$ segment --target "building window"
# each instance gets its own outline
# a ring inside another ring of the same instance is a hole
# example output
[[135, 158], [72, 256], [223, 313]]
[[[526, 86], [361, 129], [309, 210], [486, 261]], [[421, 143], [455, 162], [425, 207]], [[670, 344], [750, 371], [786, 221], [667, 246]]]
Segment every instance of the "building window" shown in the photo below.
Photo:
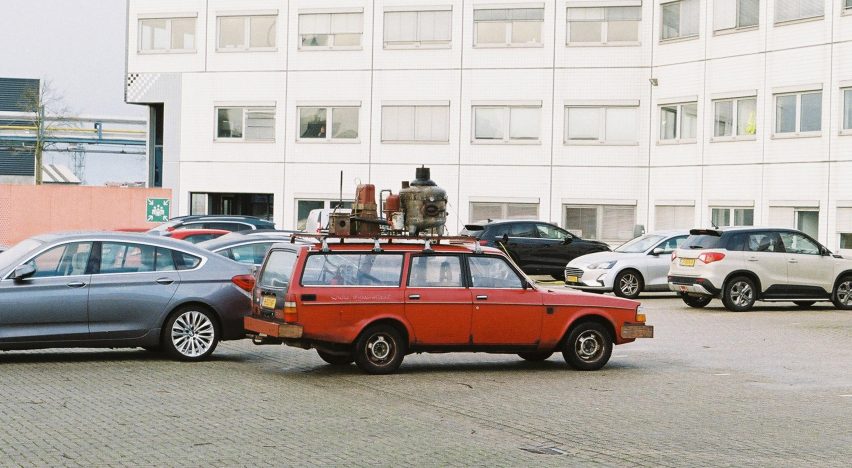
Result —
[[504, 203], [498, 202], [470, 202], [470, 221], [474, 222], [499, 219], [538, 219], [539, 204], [535, 203], [514, 203], [508, 202]]
[[714, 31], [727, 31], [757, 27], [759, 23], [759, 0], [714, 0]]
[[196, 50], [195, 39], [196, 17], [189, 18], [148, 18], [139, 20], [139, 51], [146, 52], [187, 52]]
[[217, 116], [216, 133], [216, 139], [223, 140], [268, 141], [275, 139], [275, 107], [216, 107]]
[[384, 11], [384, 48], [429, 48], [450, 47], [452, 31], [452, 11], [450, 9], [437, 11]]
[[218, 35], [217, 50], [222, 51], [237, 51], [274, 49], [276, 45], [276, 29], [277, 15], [254, 15], [250, 16], [218, 16]]
[[699, 0], [677, 0], [661, 4], [661, 13], [662, 19], [660, 40], [668, 40], [694, 37], [698, 37], [699, 33]]
[[566, 111], [566, 142], [571, 143], [631, 144], [636, 144], [638, 140], [638, 106], [592, 106], [567, 106]]
[[359, 119], [359, 106], [336, 106], [334, 107], [298, 107], [299, 121], [299, 127], [298, 140], [354, 140], [358, 139]]
[[539, 142], [541, 106], [522, 106], [505, 105], [501, 106], [473, 106], [474, 124], [474, 142]]
[[[852, 88], [842, 89], [843, 95], [843, 102], [844, 100], [843, 109], [843, 130], [852, 130]], [[847, 0], [851, 2], [852, 0]]]
[[819, 228], [819, 211], [815, 209], [795, 209], [795, 220], [797, 229], [814, 238], [818, 238]]
[[[190, 192], [190, 215], [234, 215], [255, 216], [269, 220], [273, 219], [274, 194], [236, 193], [206, 193]], [[196, 228], [205, 228], [234, 230], [235, 222], [203, 222], [195, 225]], [[242, 230], [250, 228], [247, 224]]]
[[655, 208], [655, 230], [687, 229], [694, 226], [694, 216], [695, 210], [694, 205], [657, 205]]
[[824, 0], [775, 0], [775, 24], [803, 19], [816, 18], [824, 16]]
[[821, 131], [822, 103], [822, 95], [821, 91], [775, 95], [776, 106], [775, 115], [775, 134], [794, 134]]
[[575, 43], [582, 44], [634, 43], [639, 42], [639, 28], [641, 21], [641, 6], [613, 6], [609, 7], [567, 7], [567, 44]]
[[754, 224], [753, 218], [754, 214], [753, 208], [741, 208], [719, 207], [713, 207], [711, 210], [711, 224], [718, 227], [733, 226], [753, 226]]
[[382, 110], [382, 142], [449, 142], [449, 105], [383, 105]]
[[740, 98], [714, 101], [714, 137], [718, 138], [746, 136], [752, 136], [756, 134], [756, 98], [752, 97]]
[[660, 140], [674, 142], [694, 142], [696, 138], [697, 122], [697, 102], [672, 104], [660, 106]]
[[357, 49], [361, 47], [361, 41], [363, 30], [363, 12], [342, 12], [338, 13], [299, 14], [299, 21], [300, 49]]
[[298, 230], [305, 230], [308, 216], [312, 210], [319, 209], [325, 209], [329, 210], [334, 209], [351, 209], [353, 204], [352, 200], [343, 200], [342, 202], [338, 200], [308, 199], [296, 200], [297, 213], [296, 228]]
[[852, 10], [852, 0], [845, 0], [845, 4], [844, 9], [847, 10]]
[[836, 212], [836, 228], [839, 238], [839, 248], [845, 250], [852, 250], [852, 208], [848, 207], [839, 207]]
[[514, 8], [512, 9], [474, 9], [474, 45], [490, 47], [528, 46], [542, 46], [541, 33], [544, 20], [544, 8]]
[[620, 243], [634, 238], [635, 216], [635, 206], [627, 205], [571, 205], [564, 207], [565, 219], [564, 225], [566, 229], [583, 238], [588, 239], [600, 240], [609, 243]]

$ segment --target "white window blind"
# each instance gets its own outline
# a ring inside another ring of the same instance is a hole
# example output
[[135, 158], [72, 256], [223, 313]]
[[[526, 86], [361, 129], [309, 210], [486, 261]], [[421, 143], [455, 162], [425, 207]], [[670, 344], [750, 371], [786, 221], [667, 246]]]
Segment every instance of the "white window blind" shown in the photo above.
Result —
[[566, 141], [573, 142], [589, 141], [590, 142], [631, 144], [638, 141], [638, 107], [566, 107]]
[[661, 32], [661, 40], [690, 37], [699, 35], [699, 0], [681, 0], [674, 2], [666, 3], [661, 6], [662, 17]]
[[384, 41], [386, 45], [447, 44], [451, 41], [451, 32], [452, 10], [444, 11], [396, 11], [384, 13]]
[[511, 9], [474, 9], [474, 29], [475, 45], [505, 46], [516, 45], [541, 45], [541, 30], [544, 18], [544, 8], [513, 8]]
[[[843, 129], [848, 130], [852, 129], [852, 88], [848, 88], [843, 90]], [[852, 2], [852, 0], [848, 1]]]
[[478, 141], [535, 141], [539, 140], [541, 110], [541, 106], [473, 106], [474, 120], [474, 133], [473, 140]]
[[714, 0], [714, 30], [718, 31], [739, 28], [745, 28], [758, 25], [759, 19], [759, 0]]
[[641, 7], [625, 6], [621, 7], [567, 7], [567, 15], [568, 33], [567, 43], [599, 43], [622, 42], [637, 42], [639, 38], [638, 33], [641, 20]]
[[361, 45], [361, 38], [363, 30], [363, 13], [341, 13], [299, 14], [299, 21], [300, 47], [307, 48], [357, 47]]
[[482, 221], [490, 219], [537, 219], [539, 205], [535, 203], [530, 203], [472, 202], [470, 205], [470, 222]]
[[138, 47], [140, 51], [151, 52], [186, 51], [195, 50], [195, 38], [196, 18], [146, 18], [139, 20], [139, 43]]
[[218, 50], [243, 50], [272, 48], [276, 46], [276, 29], [277, 15], [256, 15], [254, 16], [223, 16], [218, 18]]
[[769, 207], [769, 214], [768, 225], [776, 227], [780, 227], [793, 228], [795, 225], [795, 209], [792, 207]]
[[565, 207], [565, 223], [566, 229], [584, 238], [599, 240], [610, 243], [617, 243], [626, 241], [634, 237], [633, 235], [635, 220], [635, 206], [627, 205], [578, 205]]
[[824, 0], [775, 0], [775, 23], [815, 17], [819, 17], [824, 15]]
[[409, 142], [449, 142], [449, 106], [419, 106], [382, 106], [382, 141]]
[[694, 223], [694, 206], [672, 205], [657, 205], [655, 208], [655, 230], [684, 229], [693, 227]]

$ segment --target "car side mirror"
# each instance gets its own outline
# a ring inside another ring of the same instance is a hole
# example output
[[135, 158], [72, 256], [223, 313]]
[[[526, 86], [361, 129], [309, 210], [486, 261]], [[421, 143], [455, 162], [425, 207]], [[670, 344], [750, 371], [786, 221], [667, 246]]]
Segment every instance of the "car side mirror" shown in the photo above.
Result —
[[658, 247], [654, 249], [653, 250], [651, 254], [654, 256], [658, 256], [665, 253], [665, 250], [662, 248]]
[[534, 288], [530, 282], [526, 280], [525, 279], [522, 283], [523, 290], [534, 289]]
[[10, 278], [17, 281], [23, 280], [34, 275], [36, 273], [36, 269], [33, 265], [25, 264], [26, 265], [21, 265], [15, 268]]
[[504, 233], [501, 239], [501, 242], [506, 243], [508, 243], [509, 237], [507, 233]]
[[569, 236], [566, 236], [563, 240], [563, 244], [567, 244], [565, 245], [572, 243], [573, 239]]
[[823, 256], [829, 256], [831, 255], [831, 251], [828, 249], [824, 247], [822, 247], [820, 251], [820, 254]]

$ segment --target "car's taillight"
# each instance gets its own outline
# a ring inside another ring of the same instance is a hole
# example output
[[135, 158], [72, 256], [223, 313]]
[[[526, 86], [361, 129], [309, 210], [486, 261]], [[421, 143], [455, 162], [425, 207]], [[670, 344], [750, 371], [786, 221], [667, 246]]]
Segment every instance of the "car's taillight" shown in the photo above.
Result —
[[481, 246], [486, 246], [488, 245], [488, 241], [483, 239], [481, 239], [478, 241]]
[[296, 304], [295, 297], [294, 295], [289, 294], [285, 296], [285, 300], [283, 310], [283, 318], [284, 322], [291, 323], [298, 322], [298, 316]]
[[677, 259], [677, 251], [675, 250], [676, 251], [672, 251], [671, 257], [671, 261], [673, 261]]
[[255, 277], [249, 273], [244, 275], [238, 275], [231, 278], [232, 283], [233, 283], [238, 287], [248, 293], [252, 293], [255, 283]]
[[707, 252], [699, 255], [697, 259], [706, 264], [712, 263], [721, 260], [725, 258], [725, 254], [720, 252]]

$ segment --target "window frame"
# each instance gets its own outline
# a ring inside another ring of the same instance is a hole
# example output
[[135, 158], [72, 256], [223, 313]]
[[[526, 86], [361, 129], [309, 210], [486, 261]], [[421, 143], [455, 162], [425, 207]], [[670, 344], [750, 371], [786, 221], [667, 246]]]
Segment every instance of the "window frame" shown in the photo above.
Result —
[[[620, 244], [630, 240], [630, 238], [626, 239], [603, 239], [601, 236], [603, 232], [604, 207], [632, 208], [633, 212], [633, 220], [631, 229], [635, 229], [637, 212], [637, 205], [633, 204], [615, 203], [563, 203], [561, 207], [564, 230], [568, 232], [573, 236], [586, 240], [594, 240], [611, 244]], [[579, 235], [568, 224], [567, 210], [572, 208], [577, 209], [595, 209], [595, 228], [596, 232], [594, 238], [583, 232]]]
[[[821, 212], [820, 207], [795, 207], [793, 211], [794, 215], [794, 228], [799, 231], [812, 238], [815, 239], [819, 236], [819, 231], [820, 225], [822, 221], [820, 216]], [[812, 236], [803, 229], [799, 227], [800, 221], [800, 213], [816, 213], [817, 219], [817, 232]]]
[[[239, 142], [262, 143], [274, 143], [276, 139], [277, 106], [255, 105], [237, 105], [223, 104], [221, 105], [214, 105], [214, 141], [219, 142]], [[253, 112], [264, 112], [273, 114], [273, 123], [272, 127], [273, 133], [272, 138], [268, 139], [246, 138], [249, 114]], [[241, 109], [242, 137], [219, 137], [219, 119], [218, 117], [220, 109]]]
[[[659, 3], [660, 17], [660, 29], [658, 42], [661, 44], [678, 42], [699, 39], [701, 30], [701, 15], [700, 0], [664, 0]], [[699, 4], [697, 9], [699, 17], [696, 21], [697, 26], [695, 34], [685, 35], [679, 35], [675, 37], [663, 38], [664, 25], [663, 16], [664, 6], [675, 3], [679, 3], [679, 18], [678, 29], [681, 30], [682, 21], [680, 21], [682, 10], [682, 4], [686, 1], [695, 1]]]
[[[713, 128], [711, 135], [710, 142], [752, 141], [757, 140], [757, 116], [758, 108], [756, 95], [743, 95], [743, 96], [720, 98], [712, 100], [712, 104], [713, 117], [710, 122]], [[739, 129], [739, 111], [740, 101], [745, 101], [752, 100], [755, 102], [755, 131], [751, 134], [746, 133], [741, 135], [737, 133]], [[725, 102], [732, 102], [732, 135], [716, 135], [716, 121], [717, 117], [716, 110], [718, 104]]]
[[752, 212], [751, 216], [752, 220], [752, 224], [748, 225], [741, 225], [744, 226], [754, 226], [754, 206], [710, 206], [710, 222], [713, 223], [713, 214], [714, 210], [726, 210], [728, 213], [728, 217], [731, 221], [730, 220], [730, 224], [724, 225], [719, 225], [719, 227], [740, 226], [740, 225], [735, 224], [736, 216], [736, 212], [739, 210], [745, 211], [749, 210]]
[[[823, 89], [811, 89], [805, 90], [773, 93], [773, 114], [771, 138], [775, 139], [798, 138], [821, 137], [823, 129], [823, 115], [824, 111], [823, 100]], [[804, 94], [820, 94], [820, 113], [819, 117], [820, 125], [820, 130], [801, 132], [801, 126], [802, 110], [801, 99]], [[778, 97], [796, 96], [795, 123], [795, 129], [791, 132], [779, 132], [777, 128], [778, 120]]]
[[777, 18], [777, 14], [779, 10], [777, 5], [779, 1], [784, 1], [782, 0], [773, 0], [773, 16], [772, 20], [774, 26], [782, 26], [792, 24], [798, 24], [796, 23], [815, 21], [822, 20], [826, 17], [825, 5], [823, 1], [822, 13], [818, 15], [808, 16], [790, 19], [779, 21]]
[[[350, 199], [344, 198], [343, 200], [318, 197], [294, 197], [295, 209], [294, 215], [295, 219], [294, 224], [298, 229], [300, 220], [299, 217], [299, 202], [303, 201], [308, 202], [323, 202], [323, 207], [318, 209], [333, 209], [333, 204], [338, 203], [349, 204], [351, 208], [354, 204], [354, 199]], [[346, 209], [348, 208], [342, 207], [340, 209]], [[307, 222], [307, 218], [305, 218], [305, 222]]]
[[[468, 289], [473, 290], [527, 290], [531, 285], [526, 275], [516, 269], [514, 265], [505, 257], [501, 255], [489, 254], [468, 254], [463, 256], [465, 259], [465, 266], [466, 268]], [[475, 286], [473, 278], [473, 269], [470, 263], [475, 258], [499, 259], [516, 275], [520, 282], [520, 287], [493, 287]]]
[[[296, 120], [295, 118], [296, 129], [295, 134], [297, 143], [322, 144], [361, 144], [361, 115], [360, 117], [361, 103], [358, 104], [319, 104], [315, 105], [309, 104], [297, 104], [296, 109]], [[341, 109], [344, 108], [354, 108], [358, 110], [357, 135], [355, 138], [333, 138], [331, 129], [333, 129], [334, 117], [334, 109]], [[325, 137], [319, 138], [305, 138], [301, 137], [301, 115], [302, 109], [325, 109], [326, 113], [326, 133]]]
[[[453, 37], [453, 7], [450, 5], [446, 7], [441, 7], [427, 8], [423, 7], [387, 8], [383, 11], [382, 22], [382, 37], [383, 49], [388, 50], [425, 49], [448, 49], [452, 48]], [[389, 42], [386, 38], [386, 31], [387, 17], [388, 13], [417, 13], [417, 41], [397, 41]], [[444, 41], [423, 41], [420, 37], [420, 14], [433, 12], [449, 12], [449, 28], [450, 36], [448, 40]]]
[[[524, 220], [534, 220], [538, 219], [540, 210], [540, 202], [531, 203], [533, 202], [507, 201], [475, 201], [469, 201], [468, 209], [469, 207], [468, 217], [471, 218], [474, 210], [474, 205], [482, 205], [499, 206], [501, 211], [501, 216], [493, 219], [507, 219], [523, 221]], [[510, 205], [526, 205], [535, 206], [536, 210], [536, 214], [531, 218], [510, 218], [508, 215]], [[472, 223], [483, 221], [483, 219], [470, 219], [471, 224]]]
[[[642, 34], [642, 7], [640, 2], [640, 5], [618, 5], [596, 6], [592, 4], [588, 6], [571, 5], [566, 7], [566, 31], [565, 44], [569, 47], [591, 47], [600, 46], [619, 47], [640, 46]], [[635, 41], [609, 41], [609, 21], [605, 20], [601, 21], [601, 42], [572, 42], [570, 39], [572, 21], [568, 17], [567, 11], [573, 8], [593, 8], [605, 10], [609, 8], [620, 8], [622, 7], [630, 7], [639, 8], [640, 13], [640, 17], [639, 21], [631, 20], [637, 23], [637, 37]]]
[[[715, 9], [716, 5], [715, 0], [713, 11], [707, 12], [714, 15], [713, 28], [713, 35], [720, 35], [731, 34], [756, 30], [760, 30], [760, 4], [762, 0], [758, 0], [758, 13], [757, 24], [753, 25], [741, 26], [737, 25], [733, 27], [727, 28], [717, 29], [715, 22]], [[736, 8], [735, 15], [738, 23], [739, 21], [741, 4], [742, 0], [735, 0]]]
[[[700, 114], [698, 106], [698, 101], [683, 101], [661, 104], [657, 106], [659, 115], [658, 124], [659, 128], [657, 145], [692, 144], [696, 144], [698, 140], [699, 120]], [[662, 136], [662, 109], [665, 107], [673, 107], [677, 107], [675, 134], [675, 138], [665, 139]], [[696, 121], [695, 126], [695, 137], [691, 138], [679, 138], [682, 134], [682, 122], [684, 113], [683, 107], [692, 104], [696, 105], [696, 110], [695, 117]]]
[[[405, 272], [404, 287], [407, 289], [466, 289], [470, 288], [472, 279], [470, 273], [467, 269], [468, 265], [466, 259], [468, 255], [459, 253], [445, 252], [439, 252], [434, 254], [418, 253], [410, 253], [408, 260], [408, 268]], [[460, 281], [462, 286], [411, 286], [412, 273], [415, 263], [415, 258], [435, 258], [437, 257], [450, 257], [457, 258], [459, 263]]]
[[[241, 52], [273, 52], [278, 50], [278, 27], [279, 15], [276, 13], [257, 13], [255, 14], [224, 14], [216, 16], [216, 52], [228, 53]], [[251, 18], [263, 17], [274, 18], [274, 23], [273, 27], [276, 29], [275, 38], [275, 44], [271, 46], [261, 47], [251, 47]], [[222, 27], [221, 22], [223, 18], [240, 18], [243, 20], [244, 32], [243, 36], [244, 44], [240, 47], [222, 47], [221, 43]]]
[[[529, 103], [510, 104], [488, 103], [483, 103], [479, 104], [473, 103], [471, 106], [471, 134], [470, 136], [471, 144], [482, 145], [542, 145], [541, 128], [541, 115], [539, 115], [538, 136], [535, 138], [511, 138], [511, 113], [512, 109], [537, 109], [540, 114], [543, 108], [542, 103], [533, 104]], [[476, 111], [479, 109], [502, 109], [504, 112], [503, 119], [502, 138], [498, 139], [476, 138]]]
[[[852, 118], [851, 116], [848, 123], [849, 127], [845, 127], [846, 124], [845, 117], [848, 112], [852, 116], [852, 83], [848, 86], [842, 86], [840, 89], [840, 96], [841, 102], [840, 109], [841, 113], [839, 121], [840, 123], [840, 128], [839, 135], [844, 136], [852, 135]], [[846, 93], [850, 94], [849, 108], [847, 109]], [[850, 6], [850, 14], [852, 14], [852, 6]], [[852, 0], [850, 0], [851, 4]]]
[[[607, 104], [603, 103], [599, 105], [565, 104], [564, 109], [563, 145], [578, 146], [639, 146], [640, 114], [640, 104]], [[588, 139], [570, 139], [570, 128], [569, 109], [573, 108], [597, 109], [600, 113], [598, 134], [598, 138], [594, 140]], [[609, 109], [631, 109], [635, 111], [635, 140], [610, 140], [606, 139], [607, 115]]]
[[[473, 33], [472, 46], [475, 49], [500, 48], [544, 48], [544, 19], [545, 10], [544, 5], [538, 5], [527, 7], [520, 6], [513, 4], [508, 4], [491, 8], [474, 5], [472, 20], [473, 24], [472, 33]], [[526, 9], [538, 9], [542, 10], [542, 20], [519, 20], [515, 21], [511, 20], [475, 20], [477, 10], [524, 10]], [[539, 35], [540, 40], [536, 43], [518, 43], [512, 42], [513, 22], [531, 22], [539, 23], [540, 28]], [[505, 28], [504, 33], [504, 43], [490, 43], [480, 44], [477, 42], [479, 23], [503, 23]]]
[[[383, 144], [450, 144], [450, 102], [442, 101], [444, 102], [390, 102], [382, 103], [380, 109], [380, 142]], [[447, 136], [445, 140], [418, 140], [416, 136], [417, 122], [417, 108], [440, 108], [446, 110], [446, 134]], [[414, 113], [414, 139], [402, 139], [394, 140], [386, 139], [384, 132], [384, 114], [385, 108], [412, 108]]]
[[[175, 15], [164, 14], [162, 15], [139, 15], [137, 18], [137, 54], [145, 55], [152, 54], [186, 54], [197, 53], [198, 49], [198, 23], [197, 14]], [[147, 49], [143, 48], [142, 22], [151, 20], [162, 20], [167, 22], [166, 27], [167, 35], [169, 39], [169, 47], [165, 49]], [[173, 48], [172, 39], [172, 24], [173, 20], [192, 20], [194, 24], [193, 27], [193, 41], [194, 47], [190, 49], [182, 49]]]
[[[405, 269], [405, 264], [406, 256], [405, 252], [389, 251], [380, 252], [364, 251], [347, 251], [332, 251], [328, 252], [316, 251], [310, 251], [305, 260], [299, 279], [299, 285], [304, 288], [368, 288], [372, 289], [379, 288], [400, 288], [403, 284]], [[379, 256], [384, 255], [400, 257], [399, 276], [397, 283], [393, 285], [340, 285], [316, 284], [304, 285], [304, 277], [307, 270], [307, 264], [311, 257], [316, 256], [335, 256], [337, 255], [372, 255]]]
[[[364, 50], [364, 10], [360, 9], [355, 9], [331, 10], [327, 11], [323, 10], [311, 10], [299, 11], [296, 16], [297, 18], [296, 28], [297, 38], [297, 51], [327, 51], [331, 50], [344, 51]], [[353, 14], [357, 14], [361, 15], [361, 30], [359, 34], [359, 45], [335, 45], [336, 34], [356, 34], [354, 33], [338, 33], [330, 32], [327, 34], [330, 38], [329, 45], [323, 45], [309, 46], [303, 45], [303, 34], [301, 30], [301, 22], [303, 16], [314, 15], [331, 15], [330, 22], [333, 22], [333, 15]]]

